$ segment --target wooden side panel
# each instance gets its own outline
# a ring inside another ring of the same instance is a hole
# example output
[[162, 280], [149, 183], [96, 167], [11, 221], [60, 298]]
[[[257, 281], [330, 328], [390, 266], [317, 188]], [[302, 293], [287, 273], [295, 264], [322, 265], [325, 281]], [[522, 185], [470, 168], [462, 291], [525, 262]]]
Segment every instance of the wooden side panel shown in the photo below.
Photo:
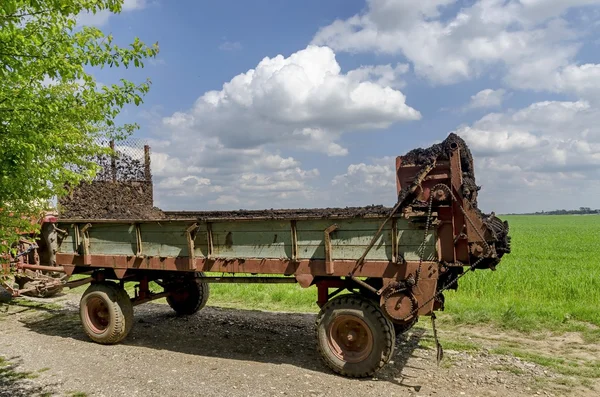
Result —
[[[211, 222], [213, 249], [212, 258], [247, 258], [292, 259], [292, 242], [291, 221], [273, 220], [261, 220], [240, 222], [232, 221]], [[324, 230], [335, 223], [339, 227], [331, 234], [332, 260], [357, 260], [363, 253], [384, 219], [370, 219], [358, 218], [329, 220], [325, 219], [301, 220], [296, 221], [296, 232], [298, 243], [297, 259], [325, 260], [324, 237]], [[186, 230], [193, 224], [188, 221], [173, 222], [163, 222], [157, 221], [140, 223], [139, 228], [141, 236], [143, 257], [189, 257]], [[133, 256], [137, 253], [136, 225], [124, 223], [94, 223], [88, 230], [90, 241], [90, 255], [122, 255]], [[423, 241], [423, 230], [412, 227], [406, 219], [397, 219], [397, 229], [398, 253], [406, 260], [410, 261], [419, 260], [419, 251]], [[392, 261], [392, 225], [390, 221], [367, 256], [366, 260]], [[207, 224], [199, 221], [194, 241], [194, 253], [196, 258], [207, 258], [209, 254]], [[69, 231], [59, 248], [61, 253], [76, 253], [74, 227], [64, 224], [60, 227]], [[430, 235], [425, 244], [424, 260], [436, 260], [435, 235]]]
[[[214, 222], [212, 225], [214, 257], [239, 258], [291, 258], [292, 253], [291, 230], [291, 223], [288, 221], [284, 221], [272, 220], [274, 221], [222, 222]], [[205, 253], [197, 253], [201, 256], [205, 256]]]
[[59, 226], [63, 229], [69, 233], [60, 241], [59, 251], [65, 253], [77, 253], [77, 248], [75, 244], [75, 230], [68, 225], [63, 224]]
[[[164, 257], [189, 256], [185, 231], [190, 224], [183, 223], [168, 223], [162, 224], [158, 223], [140, 224], [141, 237], [143, 246], [142, 251], [142, 255], [149, 256]], [[197, 240], [201, 239], [201, 235], [197, 235]]]
[[420, 257], [421, 248], [423, 245], [423, 259], [426, 261], [430, 261], [437, 260], [436, 245], [436, 236], [434, 231], [431, 231], [424, 242], [424, 230], [399, 230], [398, 234], [399, 236], [398, 252], [406, 261], [418, 261]]
[[134, 255], [136, 251], [136, 233], [134, 225], [120, 224], [95, 224], [87, 230], [89, 237], [89, 250], [90, 254], [123, 255]]

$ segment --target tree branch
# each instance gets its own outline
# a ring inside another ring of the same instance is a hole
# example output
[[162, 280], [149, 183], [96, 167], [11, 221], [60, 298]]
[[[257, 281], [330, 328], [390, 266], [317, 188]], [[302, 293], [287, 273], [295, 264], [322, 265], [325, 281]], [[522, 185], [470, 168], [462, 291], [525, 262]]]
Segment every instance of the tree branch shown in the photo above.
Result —
[[4, 16], [0, 16], [0, 18], [5, 19], [15, 19], [30, 16], [38, 15], [48, 13], [55, 11], [57, 11], [57, 9], [46, 9], [40, 11], [28, 13], [15, 14], [11, 14]]

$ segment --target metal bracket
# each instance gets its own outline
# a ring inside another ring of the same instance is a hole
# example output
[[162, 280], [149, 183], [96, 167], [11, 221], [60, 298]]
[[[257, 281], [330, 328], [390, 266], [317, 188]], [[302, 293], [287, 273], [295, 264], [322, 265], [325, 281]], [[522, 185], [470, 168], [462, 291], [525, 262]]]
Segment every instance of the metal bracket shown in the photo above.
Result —
[[392, 258], [392, 262], [394, 263], [398, 263], [398, 237], [397, 220], [396, 218], [392, 218], [391, 223], [391, 228]]
[[213, 255], [214, 251], [213, 243], [212, 224], [213, 223], [207, 222], [206, 221], [207, 239], [207, 259], [211, 259]]
[[88, 229], [92, 227], [92, 223], [88, 223], [80, 229], [81, 249], [83, 256], [84, 265], [91, 265], [91, 256], [89, 252], [89, 236]]
[[140, 258], [144, 258], [143, 251], [143, 245], [142, 241], [141, 228], [139, 223], [135, 223], [136, 241], [136, 257]]
[[291, 230], [292, 250], [291, 259], [295, 262], [298, 258], [298, 249], [297, 228], [297, 221], [292, 219], [291, 224]]
[[191, 269], [196, 269], [195, 254], [195, 239], [197, 234], [198, 228], [198, 223], [194, 223], [186, 229], [186, 236], [188, 247], [188, 251], [189, 265]]
[[332, 258], [332, 250], [330, 234], [338, 228], [338, 224], [334, 224], [325, 229], [324, 234], [325, 259], [326, 267], [326, 274], [334, 274], [334, 264]]

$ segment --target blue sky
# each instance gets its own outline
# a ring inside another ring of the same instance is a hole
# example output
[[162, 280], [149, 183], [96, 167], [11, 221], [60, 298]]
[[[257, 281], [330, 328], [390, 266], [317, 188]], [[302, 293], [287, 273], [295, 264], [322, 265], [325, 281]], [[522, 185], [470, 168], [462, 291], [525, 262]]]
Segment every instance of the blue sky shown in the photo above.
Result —
[[82, 16], [79, 23], [96, 25], [125, 45], [137, 36], [147, 43], [159, 41], [160, 55], [141, 70], [104, 69], [92, 72], [105, 85], [123, 77], [136, 81], [151, 78], [153, 85], [142, 106], [127, 108], [120, 119], [142, 125], [136, 135], [152, 143], [156, 204], [165, 209], [212, 209], [339, 206], [377, 204], [393, 205], [395, 199], [394, 158], [417, 146], [428, 146], [455, 130], [469, 143], [475, 156], [477, 181], [482, 186], [480, 204], [486, 211], [514, 212], [585, 206], [600, 207], [600, 129], [599, 0], [494, 0], [472, 1], [434, 0], [416, 3], [402, 0], [214, 1], [127, 0], [121, 15]]

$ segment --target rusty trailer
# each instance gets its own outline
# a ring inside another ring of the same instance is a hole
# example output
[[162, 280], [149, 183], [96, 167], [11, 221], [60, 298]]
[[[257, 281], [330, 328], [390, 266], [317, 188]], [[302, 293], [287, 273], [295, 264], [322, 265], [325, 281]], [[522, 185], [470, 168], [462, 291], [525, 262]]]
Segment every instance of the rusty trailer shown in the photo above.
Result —
[[[125, 338], [133, 326], [133, 306], [163, 297], [179, 315], [192, 315], [207, 303], [210, 283], [238, 282], [247, 283], [297, 283], [304, 288], [316, 286], [319, 309], [316, 326], [317, 347], [326, 365], [339, 374], [354, 377], [371, 376], [391, 359], [397, 334], [407, 331], [422, 316], [429, 316], [444, 307], [443, 291], [456, 288], [458, 279], [467, 272], [476, 268], [494, 268], [504, 253], [509, 252], [508, 225], [491, 214], [486, 216], [477, 209], [477, 192], [470, 153], [460, 138], [451, 135], [446, 141], [426, 151], [414, 151], [396, 160], [398, 202], [394, 208], [375, 207], [330, 209], [211, 212], [166, 212], [166, 219], [75, 219], [47, 218], [32, 254], [17, 262], [17, 272], [72, 275], [87, 274], [87, 278], [65, 285], [75, 286], [91, 282], [81, 299], [80, 314], [84, 330], [93, 341], [105, 344], [117, 343]], [[135, 297], [130, 297], [123, 287], [126, 282], [136, 282]], [[152, 292], [148, 286], [152, 280], [162, 287], [162, 292]], [[24, 289], [37, 287], [24, 285]]]

